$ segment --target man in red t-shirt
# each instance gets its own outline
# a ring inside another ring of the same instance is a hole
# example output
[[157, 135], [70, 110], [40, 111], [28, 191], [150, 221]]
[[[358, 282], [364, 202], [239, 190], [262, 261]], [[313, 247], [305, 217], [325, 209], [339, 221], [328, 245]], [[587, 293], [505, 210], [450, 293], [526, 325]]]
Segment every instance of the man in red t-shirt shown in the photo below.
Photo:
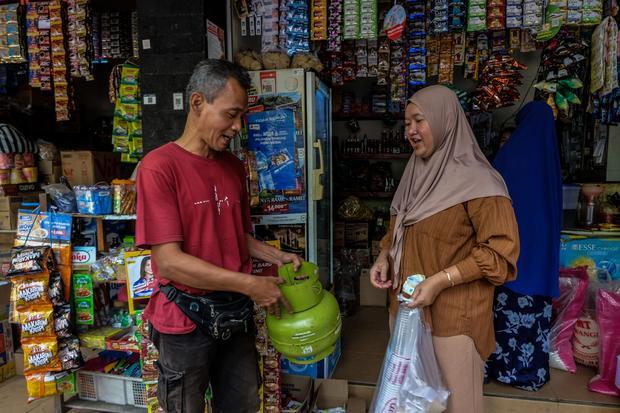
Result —
[[[289, 307], [277, 286], [283, 280], [275, 277], [257, 277], [251, 275], [251, 256], [278, 265], [291, 262], [297, 267], [301, 264], [299, 256], [283, 252], [256, 240], [252, 235], [245, 171], [241, 162], [227, 150], [231, 140], [241, 130], [241, 120], [248, 106], [247, 89], [251, 86], [248, 74], [238, 66], [224, 60], [204, 60], [196, 66], [186, 90], [188, 112], [185, 129], [180, 138], [152, 151], [142, 160], [137, 177], [138, 196], [136, 237], [138, 246], [152, 249], [152, 267], [157, 280], [164, 290], [170, 289], [169, 284], [178, 290], [196, 296], [217, 297], [242, 294], [272, 312], [278, 312], [280, 304]], [[185, 315], [179, 306], [156, 288], [143, 316], [150, 322], [152, 339], [159, 351], [158, 367], [160, 374], [158, 385], [158, 399], [165, 412], [203, 413], [205, 408], [204, 396], [210, 381], [212, 387], [215, 412], [255, 412], [259, 410], [258, 387], [259, 376], [253, 332], [241, 331], [226, 339], [213, 337], [206, 328], [197, 325]]]

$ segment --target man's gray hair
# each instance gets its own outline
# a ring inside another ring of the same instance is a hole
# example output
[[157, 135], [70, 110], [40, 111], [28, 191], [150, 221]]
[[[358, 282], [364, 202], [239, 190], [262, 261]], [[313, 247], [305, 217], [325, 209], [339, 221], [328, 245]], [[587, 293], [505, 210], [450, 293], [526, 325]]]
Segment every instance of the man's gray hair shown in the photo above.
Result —
[[247, 91], [251, 86], [251, 82], [248, 72], [236, 64], [225, 60], [215, 59], [207, 59], [199, 62], [196, 66], [191, 76], [186, 89], [186, 108], [189, 109], [190, 98], [193, 92], [201, 93], [205, 98], [208, 103], [212, 103], [220, 95], [229, 79], [234, 78]]

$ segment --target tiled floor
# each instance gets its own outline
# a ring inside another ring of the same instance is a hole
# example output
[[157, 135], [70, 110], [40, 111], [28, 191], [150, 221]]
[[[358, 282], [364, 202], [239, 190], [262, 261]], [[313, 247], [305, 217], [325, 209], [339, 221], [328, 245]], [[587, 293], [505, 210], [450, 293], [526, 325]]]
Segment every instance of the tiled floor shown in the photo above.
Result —
[[[620, 412], [620, 399], [589, 392], [585, 386], [594, 373], [592, 369], [580, 368], [575, 375], [552, 369], [552, 379], [543, 389], [534, 393], [520, 390], [497, 383], [492, 383], [484, 387], [487, 413], [510, 413], [515, 412], [542, 413], [571, 412], [590, 413], [599, 412], [603, 413]], [[343, 330], [343, 348], [341, 358], [334, 374], [335, 378], [347, 379], [351, 383], [359, 385], [362, 390], [372, 395], [372, 388], [375, 384], [380, 371], [389, 338], [386, 308], [372, 307], [361, 307], [357, 314], [345, 319]]]

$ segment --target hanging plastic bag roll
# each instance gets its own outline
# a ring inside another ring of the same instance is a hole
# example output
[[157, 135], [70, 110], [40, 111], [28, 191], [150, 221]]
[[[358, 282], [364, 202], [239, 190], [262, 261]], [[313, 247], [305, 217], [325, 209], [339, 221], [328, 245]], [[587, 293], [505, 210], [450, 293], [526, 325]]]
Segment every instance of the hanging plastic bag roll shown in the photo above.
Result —
[[421, 274], [408, 277], [400, 297], [401, 302], [391, 338], [384, 361], [377, 390], [369, 413], [376, 413], [388, 411], [414, 413], [440, 413], [446, 409], [449, 393], [443, 383], [433, 347], [431, 332], [423, 323], [420, 310], [407, 307], [408, 298], [419, 283], [425, 278]]

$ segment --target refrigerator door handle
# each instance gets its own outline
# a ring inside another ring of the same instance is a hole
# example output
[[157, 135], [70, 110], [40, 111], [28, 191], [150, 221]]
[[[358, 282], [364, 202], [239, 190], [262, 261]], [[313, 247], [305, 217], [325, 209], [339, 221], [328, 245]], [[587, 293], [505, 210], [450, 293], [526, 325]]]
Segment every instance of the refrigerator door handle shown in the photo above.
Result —
[[313, 169], [312, 173], [313, 183], [313, 201], [319, 201], [323, 199], [324, 193], [324, 187], [322, 183], [322, 178], [324, 174], [324, 163], [323, 150], [321, 142], [318, 138], [313, 144], [313, 148], [318, 149], [319, 157], [319, 161], [320, 167], [317, 169]]

